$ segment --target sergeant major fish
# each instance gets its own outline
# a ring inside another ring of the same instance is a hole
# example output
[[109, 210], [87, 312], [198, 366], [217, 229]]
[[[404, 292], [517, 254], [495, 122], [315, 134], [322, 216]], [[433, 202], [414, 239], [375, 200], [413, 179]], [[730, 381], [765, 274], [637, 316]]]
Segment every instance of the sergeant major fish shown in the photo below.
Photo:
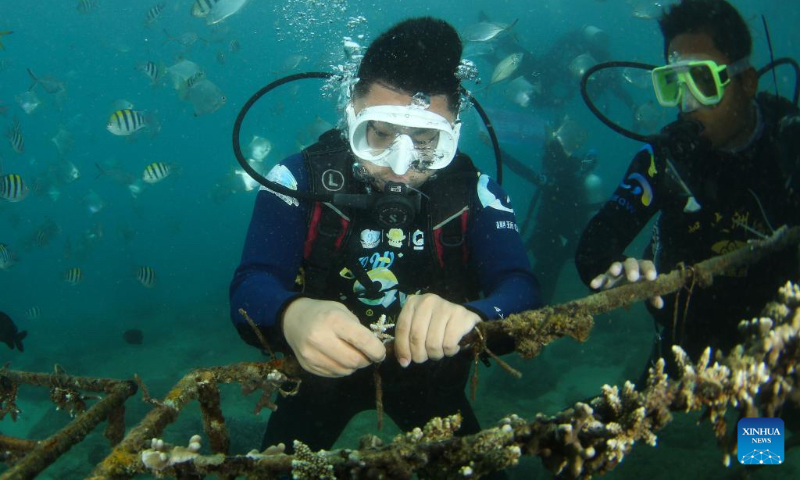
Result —
[[69, 269], [65, 272], [63, 277], [65, 282], [73, 286], [79, 284], [83, 279], [82, 269], [78, 267], [74, 267]]
[[137, 66], [137, 70], [141, 71], [151, 80], [151, 84], [154, 85], [158, 83], [161, 79], [166, 70], [165, 64], [161, 63], [156, 63], [152, 61], [148, 61], [142, 63]]
[[84, 14], [88, 13], [97, 8], [97, 0], [79, 0], [77, 7], [76, 7], [79, 12]]
[[142, 178], [146, 183], [153, 184], [157, 183], [171, 175], [172, 169], [169, 165], [162, 162], [153, 162], [145, 167]]
[[148, 126], [144, 112], [136, 110], [126, 109], [115, 111], [110, 117], [107, 124], [107, 129], [113, 134], [119, 136], [126, 136], [131, 135]]
[[27, 196], [29, 192], [29, 188], [25, 184], [19, 174], [8, 174], [0, 177], [0, 197], [10, 202], [18, 202], [24, 200]]
[[6, 270], [15, 264], [16, 260], [15, 256], [8, 246], [4, 244], [0, 243], [0, 270]]
[[15, 119], [12, 126], [8, 129], [7, 134], [9, 141], [14, 152], [18, 154], [24, 154], [24, 138], [22, 134], [21, 123], [16, 119]]
[[147, 10], [145, 21], [148, 26], [156, 22], [160, 16], [166, 5], [166, 2], [161, 2]]
[[154, 268], [147, 266], [141, 266], [136, 269], [135, 275], [138, 281], [144, 286], [148, 288], [154, 288], [156, 280]]

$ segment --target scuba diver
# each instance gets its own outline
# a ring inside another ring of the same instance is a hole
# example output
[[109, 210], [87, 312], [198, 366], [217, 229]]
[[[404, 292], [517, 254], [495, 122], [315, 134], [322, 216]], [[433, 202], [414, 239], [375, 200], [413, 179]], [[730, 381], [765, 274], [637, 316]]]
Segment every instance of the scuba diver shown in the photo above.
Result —
[[527, 210], [527, 216], [523, 223], [523, 238], [528, 230], [532, 229], [533, 233], [525, 242], [527, 251], [533, 253], [533, 273], [541, 282], [541, 299], [546, 304], [552, 303], [554, 293], [564, 263], [573, 258], [579, 237], [591, 216], [596, 212], [605, 200], [602, 194], [602, 181], [594, 172], [597, 166], [598, 152], [590, 148], [583, 156], [567, 150], [559, 136], [551, 134], [546, 138], [542, 154], [542, 172], [535, 172], [524, 162], [503, 150], [503, 163], [519, 177], [526, 180], [537, 187]]
[[[262, 348], [252, 328], [237, 311], [244, 308], [275, 349], [295, 356], [304, 370], [298, 395], [277, 398], [278, 409], [270, 415], [264, 439], [264, 447], [299, 439], [313, 449], [330, 449], [353, 415], [376, 407], [375, 368], [381, 373], [384, 410], [404, 432], [423, 425], [432, 417], [461, 413], [463, 420], [457, 435], [476, 433], [481, 428], [464, 392], [472, 360], [472, 351], [459, 352], [459, 341], [479, 323], [541, 306], [537, 282], [530, 268], [509, 198], [496, 182], [477, 170], [468, 156], [458, 151], [459, 135], [460, 80], [456, 75], [463, 47], [456, 31], [444, 21], [426, 17], [403, 21], [376, 38], [363, 55], [345, 112], [346, 130], [329, 130], [313, 145], [275, 165], [266, 178], [283, 185], [285, 194], [266, 187], [259, 190], [239, 266], [230, 285], [231, 319], [246, 343]], [[329, 202], [304, 200], [306, 194], [340, 193], [372, 207], [337, 207]], [[395, 358], [386, 358], [386, 335], [394, 335]]]
[[[684, 0], [665, 11], [659, 22], [664, 41], [664, 54], [667, 64], [652, 70], [653, 85], [660, 105], [679, 108], [678, 120], [667, 126], [636, 154], [619, 186], [582, 233], [576, 255], [576, 265], [583, 281], [593, 289], [607, 289], [624, 283], [655, 279], [658, 271], [668, 271], [683, 263], [687, 265], [737, 249], [753, 239], [767, 237], [782, 225], [797, 225], [800, 221], [797, 175], [800, 127], [796, 105], [779, 96], [758, 92], [758, 74], [749, 62], [752, 46], [750, 30], [738, 11], [726, 0]], [[713, 285], [650, 299], [648, 306], [660, 329], [652, 359], [666, 358], [670, 373], [676, 373], [671, 345], [679, 345], [695, 360], [707, 345], [724, 353], [739, 342], [737, 326], [741, 320], [757, 317], [764, 305], [775, 297], [779, 285], [798, 276], [797, 250], [791, 248], [774, 254], [754, 266], [733, 271], [714, 280]], [[657, 218], [649, 245], [641, 258], [626, 257], [625, 249], [657, 213]]]

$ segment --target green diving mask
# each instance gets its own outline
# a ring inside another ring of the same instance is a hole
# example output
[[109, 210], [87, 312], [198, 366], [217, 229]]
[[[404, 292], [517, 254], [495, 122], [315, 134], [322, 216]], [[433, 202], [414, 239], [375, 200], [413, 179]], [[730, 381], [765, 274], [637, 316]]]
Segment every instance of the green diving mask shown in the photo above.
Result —
[[[684, 111], [698, 109], [697, 103], [709, 107], [714, 106], [721, 102], [725, 88], [730, 82], [732, 78], [750, 68], [749, 56], [728, 65], [720, 65], [711, 60], [682, 60], [652, 70], [652, 80], [658, 102], [664, 107], [674, 107], [680, 105]], [[692, 102], [684, 93], [686, 88], [696, 102]]]

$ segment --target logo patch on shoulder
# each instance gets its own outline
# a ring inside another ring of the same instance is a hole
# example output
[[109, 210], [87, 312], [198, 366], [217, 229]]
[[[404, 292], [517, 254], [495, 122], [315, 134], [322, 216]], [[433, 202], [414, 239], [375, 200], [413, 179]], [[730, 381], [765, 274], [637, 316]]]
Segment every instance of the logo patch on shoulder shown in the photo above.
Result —
[[510, 205], [510, 198], [505, 197], [504, 201], [500, 199], [493, 193], [489, 190], [488, 186], [490, 178], [487, 175], [481, 174], [478, 180], [478, 184], [477, 189], [478, 197], [483, 208], [491, 208], [502, 211], [508, 212], [514, 214], [513, 210]]
[[[279, 164], [272, 168], [266, 177], [266, 179], [292, 190], [297, 190], [297, 181], [289, 169], [283, 165]], [[264, 190], [274, 194], [290, 206], [299, 206], [299, 202], [298, 199], [276, 192], [266, 187], [262, 186], [259, 190]]]

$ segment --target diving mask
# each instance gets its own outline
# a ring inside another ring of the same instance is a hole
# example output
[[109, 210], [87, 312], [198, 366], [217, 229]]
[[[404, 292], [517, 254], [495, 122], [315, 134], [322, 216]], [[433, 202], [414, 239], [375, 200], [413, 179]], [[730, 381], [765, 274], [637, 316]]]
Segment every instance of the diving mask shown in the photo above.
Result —
[[346, 109], [349, 142], [353, 153], [359, 158], [378, 166], [390, 167], [396, 175], [402, 175], [412, 168], [418, 171], [442, 169], [451, 163], [456, 154], [461, 125], [457, 120], [454, 126], [445, 118], [433, 112], [414, 106], [381, 105], [364, 108], [356, 115], [353, 104], [349, 103]]
[[[699, 104], [708, 107], [714, 106], [721, 102], [724, 94], [724, 90], [732, 78], [750, 68], [749, 58], [745, 57], [729, 65], [720, 65], [711, 60], [682, 60], [652, 70], [652, 80], [658, 102], [664, 107], [674, 107], [681, 104], [684, 111], [699, 109]], [[684, 94], [687, 89], [693, 99]]]

